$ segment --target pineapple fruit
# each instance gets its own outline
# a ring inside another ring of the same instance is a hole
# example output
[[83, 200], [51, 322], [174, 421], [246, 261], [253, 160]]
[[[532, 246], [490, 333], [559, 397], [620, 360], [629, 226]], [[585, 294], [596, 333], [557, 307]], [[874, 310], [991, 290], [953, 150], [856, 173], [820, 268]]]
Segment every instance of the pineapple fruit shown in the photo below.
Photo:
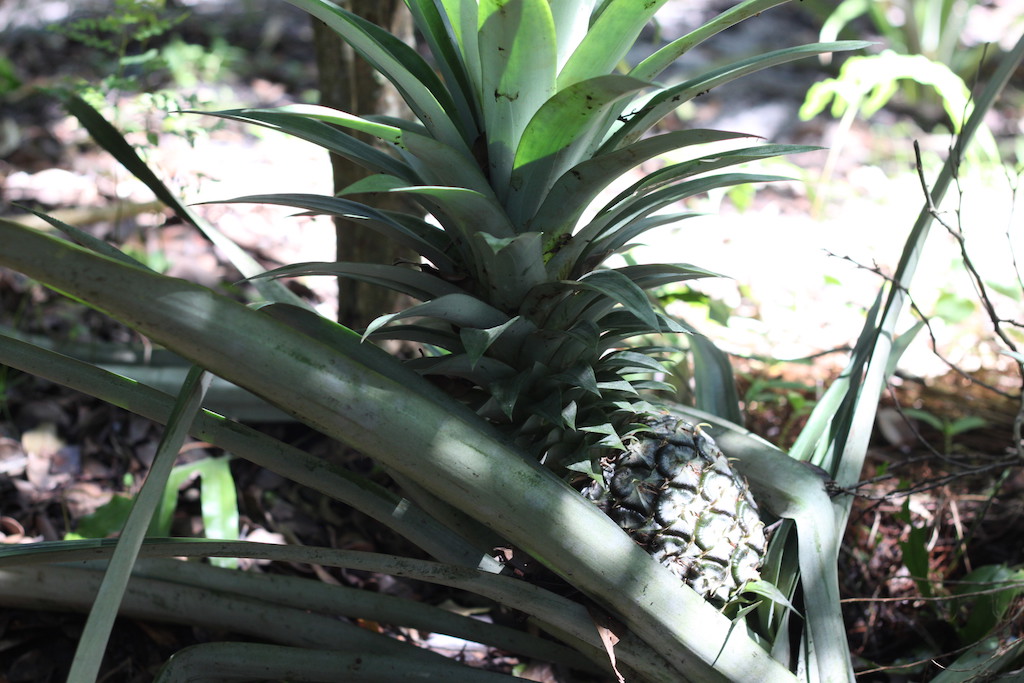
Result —
[[736, 473], [714, 441], [698, 427], [670, 415], [652, 417], [649, 429], [627, 446], [627, 451], [610, 454], [600, 463], [604, 482], [594, 481], [584, 492], [662, 564], [710, 601], [721, 604], [727, 601], [748, 582], [759, 579], [758, 567], [766, 551], [764, 526], [745, 480]]
[[[232, 200], [280, 204], [364, 223], [422, 255], [419, 264], [314, 263], [279, 268], [273, 276], [320, 274], [355, 278], [397, 290], [422, 302], [378, 319], [365, 332], [367, 337], [401, 339], [421, 343], [425, 355], [407, 362], [418, 371], [458, 390], [457, 395], [559, 475], [585, 483], [578, 487], [673, 572], [711, 600], [727, 600], [756, 573], [765, 549], [763, 528], [748, 487], [709, 437], [696, 428], [665, 416], [651, 395], [667, 386], [657, 381], [663, 349], [626, 343], [643, 335], [693, 332], [654, 307], [646, 292], [661, 285], [714, 274], [689, 264], [602, 266], [645, 232], [695, 215], [668, 209], [680, 200], [715, 188], [775, 178], [718, 170], [740, 163], [807, 149], [773, 144], [698, 152], [704, 144], [740, 140], [742, 134], [709, 130], [682, 130], [650, 134], [656, 124], [686, 101], [718, 85], [775, 64], [844, 47], [838, 43], [790, 48], [746, 59], [668, 86], [655, 82], [659, 74], [694, 45], [781, 0], [747, 0], [681, 39], [666, 45], [623, 74], [619, 68], [639, 34], [666, 0], [406, 0], [433, 62], [382, 29], [324, 0], [288, 0], [333, 28], [397, 87], [418, 119], [417, 123], [308, 106], [217, 112], [220, 117], [276, 128], [317, 144], [375, 172], [333, 197], [293, 194], [251, 196]], [[693, 150], [690, 159], [665, 165], [610, 197], [607, 187], [631, 169], [668, 151]], [[345, 198], [356, 193], [403, 193], [421, 205], [421, 213], [381, 211]], [[377, 136], [385, 151], [356, 139], [354, 131]]]

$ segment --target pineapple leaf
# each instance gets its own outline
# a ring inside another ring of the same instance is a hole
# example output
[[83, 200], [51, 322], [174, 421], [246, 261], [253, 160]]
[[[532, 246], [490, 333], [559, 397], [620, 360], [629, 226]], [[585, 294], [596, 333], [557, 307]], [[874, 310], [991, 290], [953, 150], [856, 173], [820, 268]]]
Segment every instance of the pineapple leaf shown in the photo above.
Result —
[[621, 451], [625, 451], [626, 449], [614, 426], [610, 423], [603, 423], [603, 424], [592, 426], [586, 426], [580, 427], [580, 431], [604, 435], [604, 437], [599, 440], [596, 445], [600, 447], [611, 448]]
[[625, 171], [659, 155], [693, 145], [751, 136], [745, 134], [699, 129], [667, 133], [639, 141], [623, 148], [583, 161], [561, 175], [553, 185], [531, 221], [531, 225], [547, 234], [549, 244], [556, 242], [561, 235], [571, 231], [579, 218], [592, 201], [612, 182], [622, 176]]
[[651, 86], [648, 83], [617, 74], [609, 74], [573, 84], [557, 93], [543, 104], [526, 127], [516, 149], [507, 204], [511, 218], [515, 224], [521, 225], [533, 215], [556, 178], [577, 163], [598, 132], [595, 124], [600, 122], [601, 115], [623, 98]]
[[575, 288], [596, 292], [602, 295], [610, 303], [605, 305], [609, 308], [616, 303], [621, 305], [645, 324], [652, 332], [659, 329], [658, 319], [650, 301], [642, 289], [621, 272], [610, 270], [600, 270], [589, 273], [578, 281], [566, 281]]
[[[651, 334], [652, 330], [631, 312], [624, 309], [614, 309], [605, 315], [598, 321], [603, 331], [599, 348], [602, 351], [618, 347], [623, 340], [636, 336]], [[659, 323], [658, 332], [693, 335], [698, 333], [693, 328], [658, 311], [656, 313]]]
[[585, 391], [599, 396], [600, 392], [593, 367], [587, 363], [579, 363], [565, 371], [551, 376], [550, 379], [573, 387], [579, 387]]
[[533, 382], [539, 370], [543, 369], [536, 363], [531, 371], [523, 372], [492, 383], [489, 387], [491, 397], [505, 416], [511, 420], [517, 401], [522, 397], [526, 390]]
[[450, 326], [446, 325], [446, 329], [440, 329], [438, 325], [432, 326], [428, 322], [420, 324], [410, 324], [392, 325], [382, 328], [378, 326], [370, 333], [365, 336], [374, 339], [395, 339], [409, 341], [434, 346], [452, 353], [459, 353], [463, 352], [459, 336], [451, 331]]
[[[645, 219], [651, 214], [679, 200], [717, 188], [756, 182], [770, 182], [789, 179], [781, 176], [776, 176], [734, 173], [711, 176], [678, 183], [620, 202], [618, 206], [605, 206], [573, 239], [576, 249], [563, 249], [566, 253], [557, 265], [564, 267], [564, 261], [574, 257], [573, 266], [600, 263], [610, 254], [643, 231], [636, 221]], [[664, 223], [654, 221], [641, 224], [645, 230]]]
[[373, 172], [384, 172], [413, 181], [416, 176], [413, 170], [406, 164], [383, 151], [346, 133], [319, 121], [273, 110], [244, 109], [209, 112], [197, 112], [205, 115], [258, 125], [280, 131], [320, 146]]
[[588, 458], [578, 462], [566, 464], [565, 469], [586, 475], [589, 479], [600, 483], [602, 487], [606, 486], [605, 482], [599, 467], [595, 468], [593, 460]]
[[[238, 270], [245, 276], [257, 274], [262, 268], [256, 260], [234, 242], [183, 203], [153, 172], [124, 137], [101, 113], [80, 97], [70, 94], [63, 97], [65, 107], [89, 133], [91, 137], [119, 162], [126, 169], [150, 189], [158, 199], [166, 204], [184, 221], [194, 226], [212, 243], [217, 246]], [[264, 286], [256, 285], [261, 295], [269, 301], [278, 301], [304, 305], [303, 300], [278, 283], [270, 282]]]
[[695, 404], [698, 409], [737, 424], [743, 424], [743, 418], [739, 403], [732, 367], [727, 356], [707, 337], [698, 334], [690, 336], [690, 348], [693, 355], [693, 371], [695, 382]]
[[643, 80], [653, 80], [685, 53], [708, 38], [738, 23], [776, 5], [782, 4], [790, 0], [748, 0], [729, 9], [690, 33], [666, 45], [642, 61], [630, 71], [630, 75]]
[[515, 370], [510, 366], [493, 358], [485, 357], [473, 361], [465, 353], [439, 356], [414, 358], [406, 363], [409, 367], [424, 375], [434, 374], [449, 377], [456, 377], [468, 380], [480, 386], [488, 386], [496, 382], [506, 379], [515, 374]]
[[447, 17], [452, 36], [464, 62], [468, 78], [471, 86], [470, 97], [478, 106], [482, 99], [481, 85], [482, 81], [481, 72], [482, 67], [478, 41], [478, 19], [479, 7], [478, 0], [438, 0], [442, 6]]
[[665, 368], [661, 362], [647, 354], [634, 351], [619, 351], [602, 358], [601, 362], [603, 367], [618, 368], [620, 372], [635, 373], [652, 372], [661, 373], [665, 372]]
[[657, 188], [639, 188], [636, 193], [628, 197], [620, 196], [613, 199], [598, 212], [597, 217], [602, 217], [614, 211], [620, 211], [616, 216], [641, 213], [645, 215], [682, 199], [723, 187], [744, 184], [792, 180], [784, 176], [741, 173], [727, 173], [701, 177], [686, 181], [673, 183]]
[[469, 136], [472, 131], [461, 131], [447, 114], [458, 110], [444, 85], [425, 61], [415, 50], [385, 30], [366, 20], [325, 0], [286, 0], [322, 21], [335, 31], [364, 58], [393, 83], [417, 117], [438, 140], [468, 153], [468, 144], [464, 136]]
[[459, 244], [468, 244], [474, 234], [484, 233], [499, 237], [512, 238], [515, 234], [507, 215], [491, 196], [463, 187], [407, 185], [398, 178], [381, 173], [358, 180], [341, 191], [341, 195], [364, 193], [406, 193], [423, 200], [438, 221], [455, 240]]
[[631, 196], [648, 193], [677, 181], [683, 178], [733, 165], [784, 155], [819, 150], [819, 147], [799, 145], [763, 145], [752, 147], [729, 151], [669, 165], [644, 177], [622, 192], [609, 202], [607, 206], [612, 206]]
[[547, 282], [547, 275], [544, 267], [541, 244], [544, 236], [539, 233], [524, 233], [512, 238], [496, 238], [484, 232], [478, 232], [473, 235], [472, 246], [486, 268], [484, 283], [489, 290], [489, 299], [496, 305], [510, 311], [519, 309], [527, 294], [533, 287]]
[[507, 189], [520, 139], [529, 122], [545, 102], [555, 94], [557, 51], [554, 21], [547, 0], [481, 0], [479, 4], [478, 39], [481, 69], [480, 95], [486, 133], [490, 178], [500, 194]]
[[517, 316], [500, 325], [486, 329], [476, 328], [461, 328], [459, 335], [472, 367], [476, 363], [497, 339], [521, 318]]
[[406, 3], [412, 13], [414, 21], [424, 37], [453, 98], [464, 131], [473, 132], [472, 136], [466, 136], [467, 141], [474, 139], [478, 131], [479, 111], [474, 89], [454, 36], [451, 32], [446, 16], [443, 16], [434, 0], [411, 0]]
[[576, 420], [578, 412], [578, 404], [574, 401], [570, 401], [562, 410], [560, 415], [562, 424], [569, 430], [575, 430], [576, 426]]
[[[392, 124], [382, 122], [383, 117], [361, 117], [328, 107], [302, 104], [282, 107], [272, 110], [241, 110], [250, 119], [272, 116], [275, 121], [304, 120], [313, 120], [362, 132], [376, 137], [396, 147], [399, 153], [404, 156], [410, 169], [415, 170], [415, 175], [391, 173], [401, 178], [414, 178], [422, 185], [450, 185], [472, 189], [487, 195], [493, 194], [489, 184], [472, 157], [463, 149], [456, 149], [429, 136], [409, 129], [410, 122], [397, 120]], [[340, 133], [331, 127], [335, 138]]]
[[445, 295], [411, 307], [397, 313], [382, 316], [373, 321], [364, 333], [364, 337], [391, 321], [412, 317], [422, 317], [442, 320], [461, 327], [497, 327], [509, 321], [509, 317], [497, 309], [490, 306], [478, 298], [462, 293], [454, 293]]
[[561, 90], [581, 81], [612, 72], [634, 46], [641, 30], [667, 0], [648, 0], [642, 3], [635, 0], [612, 0], [601, 7], [599, 16], [592, 18], [592, 24], [558, 75], [558, 86]]
[[706, 277], [722, 277], [720, 274], [687, 264], [643, 264], [622, 267], [614, 270], [627, 277], [642, 289], [646, 290], [672, 283]]
[[[703, 215], [695, 212], [679, 212], [673, 213], [658, 214], [644, 218], [635, 218], [605, 239], [595, 242], [592, 234], [586, 235], [586, 227], [579, 236], [569, 241], [568, 245], [559, 250], [549, 262], [547, 268], [550, 274], [565, 276], [585, 271], [588, 265], [602, 262], [636, 236], [655, 228], [679, 222], [687, 218]], [[589, 258], [584, 262], [580, 256], [585, 251]], [[595, 225], [592, 233], [600, 226]]]
[[314, 214], [338, 216], [355, 221], [363, 221], [370, 228], [414, 250], [440, 269], [452, 270], [451, 258], [446, 253], [452, 246], [451, 239], [442, 231], [427, 222], [407, 214], [380, 211], [360, 203], [341, 198], [309, 194], [270, 194], [247, 196], [205, 203], [259, 203], [288, 206], [304, 209]]
[[592, 14], [596, 0], [574, 0], [551, 3], [551, 10], [553, 17], [557, 42], [557, 68], [561, 70], [569, 58], [585, 37], [589, 28]]
[[651, 392], [667, 392], [672, 393], [676, 392], [676, 387], [669, 383], [655, 380], [638, 380], [630, 382], [631, 385], [636, 392], [644, 391]]
[[288, 265], [268, 271], [255, 277], [260, 278], [274, 278], [323, 275], [345, 277], [386, 287], [423, 301], [450, 294], [462, 293], [460, 288], [436, 276], [411, 268], [391, 265], [347, 262], [309, 262]]
[[606, 392], [611, 391], [634, 395], [639, 395], [635, 385], [623, 379], [614, 380], [598, 382], [597, 387], [603, 396]]
[[623, 147], [634, 142], [669, 113], [694, 97], [720, 85], [766, 68], [805, 57], [831, 52], [860, 49], [871, 45], [864, 41], [837, 41], [828, 43], [817, 43], [787, 48], [750, 57], [704, 73], [693, 79], [660, 90], [653, 94], [639, 110], [629, 115], [627, 120], [602, 144], [601, 151], [608, 151]]

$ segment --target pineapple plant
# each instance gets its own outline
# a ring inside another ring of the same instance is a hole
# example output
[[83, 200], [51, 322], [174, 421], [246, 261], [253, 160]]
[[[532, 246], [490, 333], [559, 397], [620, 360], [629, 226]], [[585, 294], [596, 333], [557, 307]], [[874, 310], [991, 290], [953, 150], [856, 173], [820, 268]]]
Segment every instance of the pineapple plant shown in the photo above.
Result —
[[[402, 121], [308, 105], [215, 112], [216, 116], [278, 129], [317, 144], [374, 172], [333, 196], [282, 194], [241, 197], [229, 201], [272, 203], [362, 222], [421, 255], [420, 263], [372, 264], [346, 262], [294, 264], [266, 274], [273, 277], [319, 274], [352, 278], [392, 288], [421, 302], [377, 319], [363, 331], [364, 338], [406, 340], [426, 350], [407, 365], [448, 389], [557, 474], [571, 481], [675, 574], [711, 601], [726, 602], [756, 574], [766, 543], [756, 505], [745, 482], [706, 433], [672, 416], [651, 396], [668, 386], [658, 381], [664, 348], [628, 343], [646, 335], [694, 332], [651, 305], [650, 288], [714, 274], [688, 263], [610, 267], [604, 264], [645, 232], [686, 219], [694, 213], [667, 210], [678, 201], [715, 188], [776, 179], [772, 176], [716, 171], [752, 160], [808, 149], [770, 144], [700, 152], [704, 144], [733, 142], [747, 135], [699, 129], [652, 133], [660, 120], [684, 103], [714, 87], [769, 66], [854, 45], [836, 43], [787, 48], [745, 59], [669, 86], [656, 82], [658, 75], [696, 44], [779, 1], [748, 0], [626, 70], [620, 66], [646, 24], [665, 2], [507, 0], [407, 1], [433, 63], [377, 26], [325, 0], [288, 0], [333, 28], [398, 88], [419, 121]], [[613, 195], [608, 188], [628, 171], [660, 155], [692, 149], [691, 159], [665, 165]], [[420, 214], [377, 210], [346, 195], [403, 193], [417, 202]], [[385, 150], [355, 139], [355, 131], [377, 136]]]

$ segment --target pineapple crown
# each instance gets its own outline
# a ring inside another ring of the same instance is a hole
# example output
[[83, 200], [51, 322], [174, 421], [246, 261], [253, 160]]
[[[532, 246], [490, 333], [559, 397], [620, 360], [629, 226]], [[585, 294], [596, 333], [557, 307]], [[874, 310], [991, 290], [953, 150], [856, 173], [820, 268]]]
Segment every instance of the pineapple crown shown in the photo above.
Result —
[[[562, 464], [582, 460], [581, 450], [593, 446], [619, 448], [635, 417], [652, 409], [639, 396], [664, 386], [650, 377], [661, 370], [657, 347], [625, 348], [622, 341], [641, 334], [692, 331], [653, 307], [647, 289], [714, 274], [689, 264], [632, 265], [602, 269], [601, 264], [645, 232], [696, 214], [664, 211], [677, 201], [715, 188], [778, 179], [773, 176], [714, 172], [747, 161], [810, 149], [796, 146], [763, 145], [718, 152], [663, 166], [609, 199], [601, 197], [613, 181], [641, 163], [675, 150], [745, 137], [735, 132], [684, 130], [649, 135], [657, 123], [684, 103], [714, 87], [772, 65], [862, 44], [851, 42], [792, 47], [744, 59], [673, 84], [657, 84], [656, 77], [691, 48], [719, 32], [784, 0], [747, 0], [628, 68], [620, 67], [646, 24], [667, 0], [405, 0], [433, 62], [380, 27], [325, 0], [287, 0], [325, 22], [396, 86], [419, 121], [360, 115], [312, 105], [214, 112], [217, 116], [275, 128], [324, 147], [374, 173], [332, 197], [303, 194], [260, 195], [230, 201], [281, 204], [362, 223], [420, 254], [424, 264], [301, 263], [270, 272], [271, 277], [324, 274], [358, 279], [394, 289], [423, 302], [372, 322], [365, 335], [416, 341], [439, 352], [410, 362], [421, 373], [459, 379], [469, 387], [469, 401], [487, 418], [512, 425], [524, 444]], [[346, 197], [355, 194], [403, 193], [419, 204], [422, 214], [378, 210]], [[354, 132], [376, 136], [383, 148], [356, 139]]]

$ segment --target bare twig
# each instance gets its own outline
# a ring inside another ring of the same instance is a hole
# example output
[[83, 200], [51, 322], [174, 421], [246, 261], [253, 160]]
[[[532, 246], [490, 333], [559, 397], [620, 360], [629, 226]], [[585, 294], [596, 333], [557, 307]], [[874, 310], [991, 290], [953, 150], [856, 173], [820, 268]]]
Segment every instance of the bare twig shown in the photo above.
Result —
[[[998, 315], [987, 286], [979, 273], [968, 252], [959, 209], [956, 211], [957, 223], [955, 228], [945, 221], [935, 206], [924, 175], [919, 146], [916, 140], [914, 145], [918, 175], [930, 214], [957, 242], [962, 260], [978, 297], [992, 325], [994, 333], [1014, 360], [1024, 388], [1024, 361], [1018, 348], [1005, 330], [1004, 325], [1024, 328], [1024, 323], [1016, 320], [1003, 318]], [[1019, 459], [1024, 460], [1024, 399], [1024, 389], [1018, 394], [1019, 407], [1013, 426], [1013, 446]], [[1024, 284], [1013, 250], [1008, 227], [1007, 238], [1011, 243], [1011, 261], [1018, 283], [1024, 292]], [[954, 177], [958, 179], [959, 163], [954, 165]], [[1016, 198], [1017, 184], [1013, 183], [1013, 198]], [[962, 203], [963, 193], [957, 181], [960, 199]], [[957, 154], [958, 147], [954, 147], [953, 154]]]

